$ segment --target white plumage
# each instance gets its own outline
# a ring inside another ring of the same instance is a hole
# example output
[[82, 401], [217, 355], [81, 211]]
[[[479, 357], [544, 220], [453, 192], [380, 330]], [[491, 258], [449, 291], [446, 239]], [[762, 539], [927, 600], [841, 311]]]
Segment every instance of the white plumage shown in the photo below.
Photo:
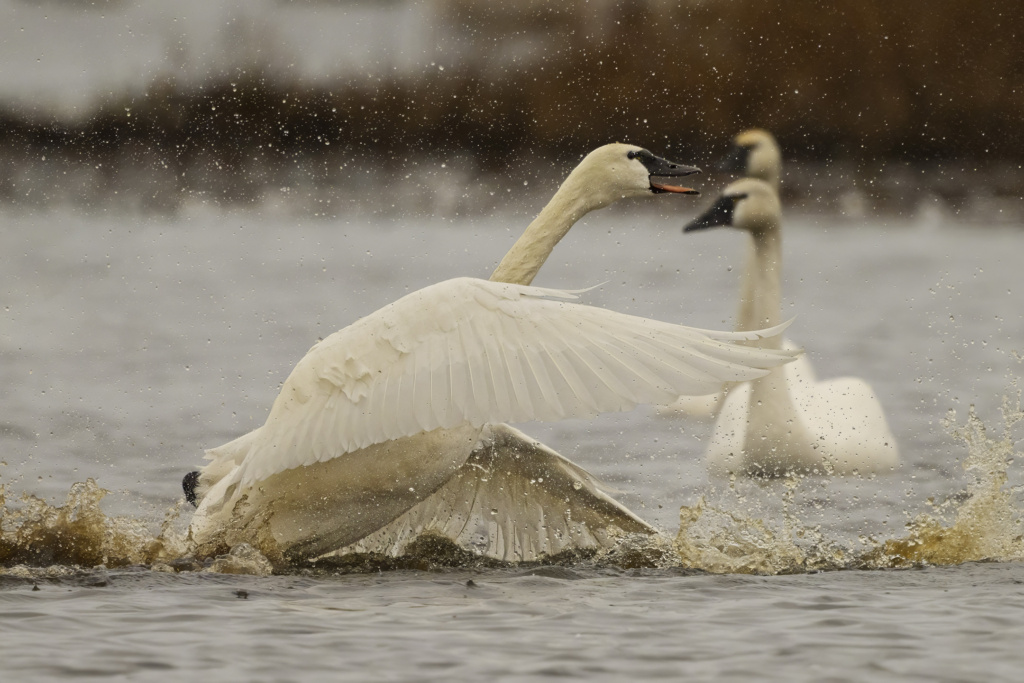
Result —
[[437, 429], [502, 422], [550, 421], [627, 410], [684, 393], [703, 393], [725, 381], [742, 381], [758, 377], [779, 361], [779, 356], [724, 343], [720, 340], [748, 340], [779, 332], [781, 328], [755, 333], [703, 333], [693, 329], [569, 302], [575, 293], [459, 277], [412, 293], [322, 340], [309, 351], [286, 380], [257, 439], [245, 444], [247, 451], [229, 483], [249, 486], [281, 471], [328, 460], [379, 443]]
[[[812, 366], [804, 354], [794, 362], [772, 372], [770, 377], [762, 378], [752, 406], [754, 383], [744, 383], [732, 388], [725, 397], [707, 452], [709, 471], [724, 477], [736, 473], [779, 474], [795, 470], [820, 474], [849, 475], [891, 471], [899, 462], [897, 442], [888, 425], [881, 403], [868, 383], [857, 377], [839, 377], [818, 381]], [[763, 408], [767, 401], [774, 404], [770, 409]]]
[[375, 552], [395, 556], [426, 531], [448, 538], [461, 547], [484, 556], [505, 561], [554, 555], [568, 550], [609, 547], [614, 544], [617, 535], [635, 533], [650, 534], [651, 528], [603, 491], [598, 481], [582, 468], [522, 432], [503, 423], [485, 427], [479, 445], [464, 464], [433, 494], [379, 530], [334, 554], [343, 555], [354, 552]]
[[[707, 453], [710, 471], [723, 476], [742, 473], [773, 476], [793, 471], [841, 474], [862, 474], [890, 470], [898, 464], [897, 443], [886, 421], [882, 406], [868, 384], [859, 378], [848, 377], [819, 382], [805, 356], [796, 362], [776, 369], [751, 383], [730, 388], [725, 396]], [[749, 178], [730, 183], [713, 207], [686, 227], [687, 231], [722, 225], [733, 226], [751, 233], [752, 257], [744, 287], [740, 327], [771, 325], [779, 319], [781, 299], [781, 206], [775, 189], [765, 181]], [[768, 345], [778, 347], [779, 340], [769, 340]], [[788, 342], [782, 342], [786, 348], [795, 348]]]
[[[264, 426], [206, 454], [210, 462], [199, 475], [199, 504], [189, 529], [201, 555], [246, 540], [276, 561], [317, 557], [355, 549], [394, 554], [416, 535], [429, 530], [464, 543], [470, 530], [493, 528], [494, 534], [472, 548], [492, 557], [527, 561], [571, 547], [604, 547], [619, 533], [653, 530], [606, 494], [584, 470], [502, 422], [561, 419], [629, 409], [641, 403], [663, 402], [684, 392], [707, 392], [724, 381], [749, 380], [798, 355], [728, 343], [778, 333], [784, 326], [762, 332], [722, 333], [701, 331], [573, 303], [577, 293], [526, 286], [557, 242], [581, 215], [625, 196], [692, 191], [651, 181], [651, 169], [681, 176], [696, 170], [668, 163], [635, 146], [608, 145], [588, 155], [501, 263], [491, 280], [513, 280], [521, 284], [458, 278], [418, 290], [339, 331], [314, 346], [288, 376]], [[529, 503], [511, 493], [534, 491]]]

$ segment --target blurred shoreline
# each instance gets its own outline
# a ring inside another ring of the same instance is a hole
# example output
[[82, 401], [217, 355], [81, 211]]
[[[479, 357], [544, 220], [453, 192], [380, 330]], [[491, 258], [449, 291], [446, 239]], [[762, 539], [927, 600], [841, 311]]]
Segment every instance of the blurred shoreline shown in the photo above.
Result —
[[[237, 209], [316, 218], [364, 214], [448, 218], [523, 213], [524, 224], [540, 210], [583, 155], [572, 158], [538, 154], [511, 159], [504, 165], [485, 163], [473, 150], [440, 148], [430, 155], [418, 149], [401, 158], [340, 144], [329, 151], [279, 148], [272, 143], [241, 152], [235, 145], [197, 148], [187, 154], [164, 154], [166, 148], [135, 140], [86, 153], [72, 145], [0, 145], [0, 208], [18, 211], [36, 211], [63, 206], [80, 212], [111, 211], [133, 214], [176, 215], [202, 205], [227, 210]], [[1024, 229], [1024, 168], [1003, 161], [984, 165], [955, 160], [927, 162], [884, 161], [861, 163], [786, 159], [781, 193], [787, 212], [834, 216], [852, 220], [882, 217], [909, 220], [936, 227], [944, 222], [985, 226], [1015, 225]], [[695, 212], [735, 177], [714, 171], [714, 163], [728, 150], [728, 139], [703, 156], [635, 141], [671, 159], [702, 166], [706, 171], [690, 181], [705, 197], [687, 203], [684, 212]], [[661, 211], [662, 207], [632, 202], [609, 211], [649, 213]]]
[[[268, 206], [316, 216], [356, 211], [441, 215], [475, 215], [505, 208], [512, 193], [538, 207], [586, 151], [611, 140], [638, 143], [664, 156], [710, 168], [740, 129], [765, 126], [778, 137], [785, 157], [784, 200], [796, 210], [845, 215], [954, 216], [963, 223], [1024, 223], [1024, 55], [1014, 37], [1024, 34], [1024, 4], [989, 0], [972, 7], [951, 0], [839, 3], [825, 8], [809, 0], [681, 0], [599, 0], [558, 4], [536, 0], [490, 4], [468, 0], [393, 0], [389, 2], [184, 0], [172, 7], [150, 0], [58, 4], [42, 1], [0, 0], [0, 18], [7, 19], [0, 72], [0, 204], [29, 209], [54, 204], [172, 214], [195, 202], [229, 206]], [[729, 179], [708, 173], [697, 184], [710, 195]]]

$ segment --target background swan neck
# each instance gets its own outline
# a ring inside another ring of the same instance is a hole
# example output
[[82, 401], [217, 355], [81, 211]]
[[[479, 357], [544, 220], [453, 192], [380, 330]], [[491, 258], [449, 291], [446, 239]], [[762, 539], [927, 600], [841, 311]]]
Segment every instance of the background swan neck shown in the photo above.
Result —
[[554, 196], [506, 254], [491, 276], [489, 280], [526, 285], [530, 284], [557, 244], [575, 223], [587, 213], [604, 205], [588, 200], [587, 194], [579, 189], [574, 181], [574, 175], [570, 175]]
[[[739, 330], [750, 330], [773, 326], [781, 323], [781, 269], [782, 265], [781, 234], [776, 225], [768, 228], [751, 232], [752, 243], [748, 256], [748, 261], [741, 290], [741, 299], [739, 317]], [[782, 341], [777, 337], [758, 344], [764, 347], [779, 348]]]
[[[790, 385], [783, 367], [776, 367], [767, 375], [752, 382], [744, 445], [745, 458], [749, 467], [770, 471], [786, 469], [788, 463], [813, 457], [813, 451], [808, 452], [812, 439], [796, 407]], [[768, 220], [760, 229], [751, 232], [752, 246], [744, 286], [744, 299], [741, 305], [744, 329], [757, 329], [781, 323], [781, 232], [778, 220]], [[782, 348], [781, 335], [756, 342], [761, 348]]]

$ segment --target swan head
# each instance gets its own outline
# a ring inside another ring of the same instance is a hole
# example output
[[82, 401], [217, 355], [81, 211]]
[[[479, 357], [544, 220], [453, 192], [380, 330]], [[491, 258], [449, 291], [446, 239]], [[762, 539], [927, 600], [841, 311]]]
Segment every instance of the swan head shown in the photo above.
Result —
[[716, 165], [716, 170], [738, 174], [748, 177], [761, 179], [778, 188], [781, 174], [781, 151], [773, 135], [765, 129], [748, 129], [735, 137], [730, 153]]
[[777, 228], [781, 220], [781, 206], [776, 189], [764, 181], [753, 178], [744, 178], [728, 185], [709, 208], [683, 228], [684, 233], [721, 226], [729, 226], [755, 233], [761, 233]]
[[626, 197], [648, 196], [652, 194], [671, 193], [699, 195], [697, 190], [677, 185], [667, 180], [701, 173], [699, 168], [669, 161], [635, 145], [613, 143], [598, 148], [589, 153], [573, 171], [564, 184], [587, 195], [591, 210], [601, 208]]

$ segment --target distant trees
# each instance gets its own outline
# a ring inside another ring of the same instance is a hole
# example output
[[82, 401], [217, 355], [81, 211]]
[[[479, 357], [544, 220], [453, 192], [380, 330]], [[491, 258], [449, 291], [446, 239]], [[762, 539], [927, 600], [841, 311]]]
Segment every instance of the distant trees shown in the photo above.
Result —
[[[848, 0], [842, 3], [814, 0], [605, 1], [599, 27], [567, 12], [537, 15], [530, 59], [468, 61], [460, 66], [421, 74], [310, 87], [278, 80], [256, 69], [234, 73], [198, 88], [179, 87], [172, 81], [155, 83], [143, 98], [112, 102], [77, 125], [32, 119], [12, 111], [0, 115], [0, 155], [47, 148], [80, 160], [145, 152], [170, 164], [185, 164], [196, 155], [212, 156], [225, 173], [246, 173], [257, 158], [266, 166], [340, 154], [398, 160], [417, 154], [467, 148], [484, 167], [495, 168], [526, 155], [572, 158], [608, 140], [630, 140], [700, 156], [741, 129], [755, 125], [771, 128], [790, 157], [809, 159], [1020, 160], [1024, 157], [1024, 4], [1016, 0]], [[447, 5], [451, 17], [485, 49], [500, 42], [501, 29], [479, 3], [462, 0]]]

